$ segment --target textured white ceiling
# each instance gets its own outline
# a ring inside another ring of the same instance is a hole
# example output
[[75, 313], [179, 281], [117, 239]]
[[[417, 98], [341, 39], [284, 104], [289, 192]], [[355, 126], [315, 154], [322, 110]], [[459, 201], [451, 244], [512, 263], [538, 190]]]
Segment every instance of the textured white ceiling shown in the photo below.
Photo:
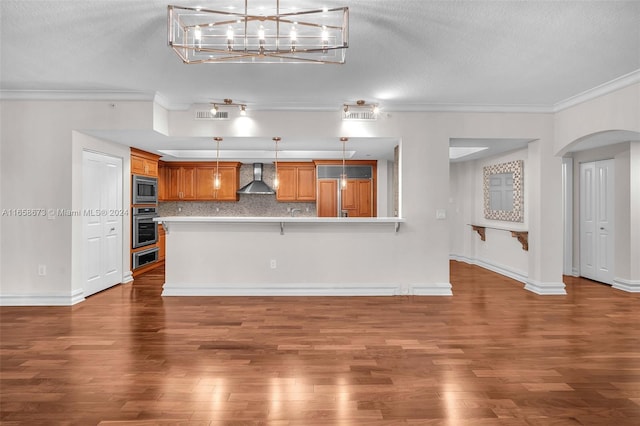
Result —
[[[184, 65], [166, 43], [166, 7], [168, 3], [183, 5], [202, 5], [215, 9], [244, 4], [241, 0], [160, 1], [156, 0], [76, 0], [54, 1], [2, 0], [1, 5], [1, 90], [100, 91], [158, 93], [168, 105], [187, 105], [229, 98], [248, 103], [250, 107], [264, 109], [277, 108], [338, 109], [343, 102], [361, 99], [380, 102], [388, 110], [425, 109], [440, 105], [502, 106], [550, 106], [599, 85], [640, 69], [640, 1], [487, 1], [333, 0], [303, 1], [282, 0], [283, 8], [294, 2], [300, 9], [327, 6], [348, 6], [350, 10], [350, 44], [345, 65], [281, 64], [252, 65], [242, 64], [216, 64]], [[274, 1], [248, 0], [272, 5]]]
[[[640, 76], [640, 1], [514, 1], [334, 0], [280, 0], [284, 8], [294, 5], [300, 9], [340, 6], [350, 7], [350, 44], [345, 65], [281, 64], [214, 64], [186, 65], [167, 47], [167, 3], [222, 9], [231, 5], [242, 8], [243, 0], [64, 0], [60, 1], [4, 0], [0, 1], [0, 94], [3, 98], [56, 96], [68, 98], [157, 99], [170, 108], [182, 108], [228, 98], [247, 103], [249, 109], [339, 110], [342, 104], [360, 99], [378, 103], [387, 111], [450, 109], [550, 111], [559, 104], [586, 91], [627, 75]], [[249, 0], [249, 4], [274, 4], [275, 0]]]

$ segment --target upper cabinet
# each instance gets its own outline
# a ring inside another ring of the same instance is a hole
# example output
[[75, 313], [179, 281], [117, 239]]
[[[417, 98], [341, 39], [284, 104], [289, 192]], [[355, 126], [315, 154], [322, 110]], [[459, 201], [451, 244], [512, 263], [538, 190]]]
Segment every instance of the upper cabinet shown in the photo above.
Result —
[[131, 148], [131, 174], [149, 176], [154, 177], [158, 177], [158, 161], [161, 156], [133, 148]]
[[180, 200], [196, 200], [195, 173], [196, 168], [193, 166], [186, 166], [171, 164], [166, 167], [165, 176], [165, 196], [166, 196], [165, 200], [175, 201]]
[[[230, 163], [224, 162], [217, 167], [215, 166], [196, 167], [196, 199], [203, 201], [207, 200], [214, 201], [239, 201], [239, 196], [236, 192], [239, 188], [239, 173], [240, 163]], [[217, 169], [220, 179], [220, 188], [216, 190], [214, 186]]]
[[284, 202], [307, 202], [316, 200], [316, 171], [314, 163], [295, 163], [278, 163], [278, 172], [279, 186], [276, 192], [276, 200]]
[[237, 162], [224, 162], [219, 164], [219, 170], [221, 186], [217, 191], [214, 186], [217, 165], [211, 162], [199, 163], [172, 162], [164, 164], [160, 174], [161, 181], [160, 186], [160, 201], [238, 201], [237, 191], [239, 187], [239, 170], [241, 163]]

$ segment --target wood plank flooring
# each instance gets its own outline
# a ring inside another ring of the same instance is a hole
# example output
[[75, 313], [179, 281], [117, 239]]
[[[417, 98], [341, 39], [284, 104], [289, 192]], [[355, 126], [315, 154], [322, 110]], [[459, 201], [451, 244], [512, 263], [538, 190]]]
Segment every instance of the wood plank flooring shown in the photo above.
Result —
[[221, 297], [161, 298], [162, 269], [138, 277], [134, 283], [116, 287], [93, 296], [75, 307], [0, 307], [0, 424], [5, 425], [258, 425], [617, 425], [640, 425], [640, 295], [624, 293], [591, 281], [566, 277], [568, 296], [538, 296], [522, 289], [522, 284], [477, 267], [451, 262], [453, 297]]

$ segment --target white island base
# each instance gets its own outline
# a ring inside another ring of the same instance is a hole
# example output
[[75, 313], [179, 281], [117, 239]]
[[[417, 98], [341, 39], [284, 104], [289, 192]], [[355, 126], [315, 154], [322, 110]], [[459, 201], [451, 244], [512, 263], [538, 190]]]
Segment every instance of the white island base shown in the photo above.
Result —
[[419, 295], [451, 295], [451, 285], [447, 283], [422, 284], [406, 273], [406, 262], [412, 258], [396, 249], [403, 219], [397, 218], [233, 217], [162, 217], [154, 220], [162, 223], [166, 230], [165, 280], [162, 296], [385, 296], [414, 294]]

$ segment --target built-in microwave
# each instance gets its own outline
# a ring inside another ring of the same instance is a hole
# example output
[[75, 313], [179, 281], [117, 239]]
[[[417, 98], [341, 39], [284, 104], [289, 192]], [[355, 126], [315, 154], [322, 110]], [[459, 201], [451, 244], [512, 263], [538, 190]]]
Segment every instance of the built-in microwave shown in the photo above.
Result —
[[149, 177], [145, 176], [133, 175], [132, 186], [132, 204], [157, 204], [158, 200], [158, 182], [157, 178]]

